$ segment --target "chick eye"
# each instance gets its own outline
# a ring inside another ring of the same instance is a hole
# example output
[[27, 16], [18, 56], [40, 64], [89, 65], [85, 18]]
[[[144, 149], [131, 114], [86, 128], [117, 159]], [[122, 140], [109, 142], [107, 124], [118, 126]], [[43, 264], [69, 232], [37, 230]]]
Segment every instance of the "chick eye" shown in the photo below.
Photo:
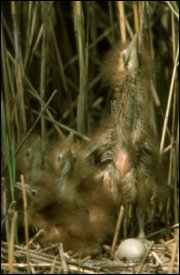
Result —
[[37, 189], [31, 188], [31, 187], [27, 189], [27, 197], [31, 202], [38, 194], [38, 193]]
[[120, 55], [123, 61], [125, 62], [126, 60], [126, 52], [128, 51], [125, 50], [121, 52]]
[[37, 195], [37, 193], [38, 193], [36, 189], [32, 189], [31, 192], [33, 197]]
[[26, 156], [28, 160], [31, 160], [32, 158], [32, 148], [29, 148], [26, 152]]
[[63, 154], [59, 154], [61, 155], [58, 155], [58, 161], [61, 165], [63, 163], [64, 159], [64, 158]]
[[121, 56], [122, 60], [125, 61], [125, 53], [123, 52], [122, 51]]
[[73, 155], [73, 162], [76, 163], [77, 159], [75, 155]]
[[58, 155], [58, 161], [60, 162], [62, 158], [62, 154]]

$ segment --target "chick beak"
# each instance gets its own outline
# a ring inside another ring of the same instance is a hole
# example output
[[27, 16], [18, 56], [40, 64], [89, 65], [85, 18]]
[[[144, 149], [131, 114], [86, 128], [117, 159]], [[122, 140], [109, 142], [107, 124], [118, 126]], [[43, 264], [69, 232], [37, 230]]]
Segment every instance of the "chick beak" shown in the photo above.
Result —
[[129, 70], [136, 70], [140, 67], [140, 63], [138, 49], [138, 38], [137, 34], [135, 34], [128, 48], [124, 51], [123, 52], [124, 67]]
[[59, 156], [59, 162], [61, 171], [61, 175], [59, 181], [60, 185], [60, 189], [62, 186], [63, 188], [67, 187], [66, 185], [67, 181], [74, 171], [74, 168], [75, 160], [71, 150], [70, 146], [69, 146], [64, 153]]
[[59, 155], [59, 165], [61, 170], [62, 168], [62, 172], [65, 168], [66, 169], [67, 166], [69, 166], [70, 170], [73, 170], [74, 164], [74, 158], [70, 147], [67, 148], [69, 149], [64, 150], [66, 151], [62, 153], [64, 154]]
[[[24, 185], [26, 196], [29, 202], [30, 201], [31, 201], [36, 194], [37, 194], [37, 190], [36, 189], [32, 187], [28, 184], [25, 183]], [[15, 187], [15, 191], [19, 192], [21, 191], [22, 193], [22, 184], [20, 182], [16, 182]]]

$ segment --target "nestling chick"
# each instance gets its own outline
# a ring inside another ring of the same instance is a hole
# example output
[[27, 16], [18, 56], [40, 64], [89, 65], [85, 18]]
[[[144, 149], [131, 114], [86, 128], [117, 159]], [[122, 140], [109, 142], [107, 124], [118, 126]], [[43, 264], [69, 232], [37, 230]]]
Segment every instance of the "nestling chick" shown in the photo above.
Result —
[[16, 172], [18, 182], [20, 179], [20, 174], [26, 175], [25, 176], [25, 177], [28, 182], [32, 178], [40, 177], [41, 175], [41, 170], [43, 166], [44, 160], [44, 151], [42, 147], [42, 145], [40, 141], [40, 137], [36, 135], [31, 135], [23, 145], [19, 152], [17, 153], [16, 158]]
[[104, 185], [112, 191], [116, 203], [125, 205], [131, 203], [135, 203], [137, 210], [137, 217], [139, 228], [139, 237], [145, 238], [144, 227], [144, 217], [147, 208], [152, 208], [152, 204], [158, 204], [166, 203], [166, 199], [162, 198], [161, 188], [165, 190], [164, 194], [168, 193], [169, 188], [165, 183], [162, 174], [158, 152], [158, 139], [154, 132], [150, 116], [151, 112], [151, 100], [149, 76], [151, 72], [150, 62], [144, 54], [138, 52], [138, 45], [137, 35], [135, 35], [130, 45], [122, 48], [118, 45], [108, 54], [104, 62], [102, 69], [105, 79], [108, 84], [114, 91], [113, 96], [112, 123], [107, 131], [100, 136], [97, 142], [98, 146], [96, 148], [100, 160], [98, 164], [101, 168], [104, 179]]
[[74, 251], [79, 252], [83, 255], [92, 254], [98, 252], [101, 244], [107, 240], [107, 238], [113, 234], [115, 221], [114, 212], [114, 202], [111, 195], [107, 192], [103, 186], [102, 179], [95, 178], [95, 168], [90, 165], [88, 161], [85, 161], [81, 148], [79, 148], [66, 142], [67, 150], [65, 146], [65, 142], [57, 142], [45, 157], [45, 162], [41, 171], [41, 177], [31, 177], [30, 181], [27, 188], [28, 190], [27, 194], [30, 198], [28, 211], [30, 224], [34, 226], [36, 230], [40, 229], [44, 229], [44, 233], [40, 240], [41, 243], [46, 246], [52, 243], [62, 242], [66, 251], [70, 249]]

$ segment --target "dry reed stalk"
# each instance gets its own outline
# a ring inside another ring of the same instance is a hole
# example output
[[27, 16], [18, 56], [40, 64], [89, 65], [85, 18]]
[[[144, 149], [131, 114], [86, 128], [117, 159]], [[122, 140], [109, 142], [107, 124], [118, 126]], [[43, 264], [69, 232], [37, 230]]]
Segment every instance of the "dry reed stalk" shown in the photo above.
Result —
[[179, 230], [177, 230], [176, 229], [175, 234], [174, 240], [175, 242], [172, 254], [171, 261], [169, 265], [168, 275], [169, 274], [173, 274], [173, 273], [175, 270], [175, 262], [177, 255], [177, 253], [179, 245]]
[[63, 274], [68, 274], [69, 273], [69, 269], [67, 264], [66, 259], [64, 255], [63, 247], [62, 243], [60, 243], [59, 248], [59, 252], [62, 263]]
[[13, 214], [13, 216], [11, 222], [10, 236], [9, 240], [8, 253], [8, 266], [9, 274], [13, 274], [14, 258], [14, 248], [15, 232], [15, 228], [17, 225], [17, 214], [16, 210]]
[[[54, 260], [51, 268], [49, 273], [51, 274], [55, 274], [56, 265], [57, 257], [54, 257]], [[60, 267], [58, 271], [59, 274], [61, 274], [62, 267]]]
[[36, 39], [32, 48], [32, 52], [29, 58], [29, 62], [28, 65], [30, 66], [32, 62], [33, 58], [35, 54], [38, 49], [38, 47], [40, 43], [43, 33], [44, 27], [43, 29], [43, 25], [42, 23], [39, 27], [39, 31], [37, 33]]
[[21, 182], [22, 193], [23, 201], [24, 218], [25, 241], [26, 243], [27, 259], [27, 263], [28, 273], [30, 273], [30, 260], [29, 247], [28, 242], [29, 244], [29, 228], [28, 215], [28, 211], [27, 213], [28, 207], [26, 194], [25, 185], [24, 176], [22, 175], [20, 176]]
[[77, 105], [77, 130], [82, 134], [86, 133], [85, 132], [86, 110], [87, 112], [87, 96], [86, 92], [87, 82], [87, 73], [88, 67], [87, 69], [88, 62], [87, 64], [88, 58], [87, 43], [85, 35], [84, 20], [84, 18], [82, 4], [80, 1], [75, 1], [74, 4], [74, 18], [75, 22], [74, 24], [75, 30], [77, 37], [77, 43], [79, 62], [79, 93]]
[[23, 140], [16, 150], [15, 154], [19, 151], [26, 140], [30, 135], [33, 131], [35, 126], [36, 126], [42, 115], [46, 109], [53, 98], [57, 92], [57, 90], [55, 90], [50, 97], [47, 102], [43, 107], [40, 113], [29, 130], [25, 136]]
[[136, 33], [139, 33], [139, 20], [138, 5], [138, 1], [133, 1], [133, 6], [134, 20], [134, 29]]
[[136, 271], [135, 274], [141, 274], [141, 272], [144, 266], [146, 260], [154, 244], [154, 241], [151, 241], [149, 244], [149, 245], [145, 254], [144, 257], [143, 257], [139, 267]]
[[139, 4], [141, 8], [139, 10], [139, 17], [140, 15], [139, 23], [140, 21], [139, 34], [140, 34], [139, 37], [139, 43], [140, 49], [142, 49], [144, 45], [143, 43], [145, 42], [145, 36], [144, 38], [145, 30], [145, 17], [146, 13], [145, 15], [146, 9], [146, 1], [143, 1], [139, 2]]
[[54, 48], [57, 58], [57, 63], [59, 71], [59, 75], [61, 76], [63, 87], [66, 93], [68, 92], [68, 88], [67, 81], [64, 69], [64, 67], [62, 59], [61, 52], [60, 53], [59, 48], [56, 36], [55, 31], [53, 27], [52, 19], [53, 18], [49, 17], [49, 24], [50, 32], [52, 39], [53, 45], [54, 43]]
[[170, 110], [172, 99], [174, 88], [175, 81], [177, 68], [178, 66], [179, 50], [179, 43], [176, 50], [176, 55], [173, 70], [171, 80], [169, 92], [168, 100], [166, 109], [164, 122], [162, 134], [160, 148], [160, 154], [162, 154], [164, 148], [165, 136], [167, 128], [167, 125], [169, 117]]
[[35, 31], [35, 27], [37, 18], [38, 4], [36, 1], [34, 2], [28, 2], [28, 15], [27, 22], [26, 39], [25, 46], [24, 63], [24, 69], [25, 71], [28, 64], [30, 56], [32, 53], [32, 47]]
[[177, 1], [166, 1], [166, 2], [170, 9], [177, 18], [178, 19], [179, 19], [179, 15], [178, 10], [179, 12], [178, 6], [176, 2]]
[[10, 236], [10, 229], [9, 229], [10, 227], [8, 213], [8, 205], [7, 192], [7, 188], [5, 184], [6, 184], [5, 179], [4, 177], [1, 178], [2, 192], [2, 203], [1, 208], [2, 206], [2, 212], [4, 219], [1, 220], [1, 226], [2, 226], [4, 222], [5, 224], [5, 231], [7, 243], [9, 244]]
[[16, 82], [17, 96], [19, 100], [20, 109], [21, 113], [22, 127], [23, 132], [25, 133], [27, 128], [27, 124], [25, 108], [25, 100], [23, 80], [24, 74], [22, 59], [22, 53], [19, 39], [20, 33], [17, 17], [17, 3], [14, 1], [12, 1], [11, 4], [11, 10], [13, 22], [13, 32], [14, 36], [15, 56], [15, 70]]
[[7, 61], [7, 49], [5, 41], [3, 28], [1, 26], [1, 48], [3, 53], [2, 58], [2, 64], [3, 76], [4, 90], [8, 92], [1, 94], [1, 99], [2, 111], [3, 109], [2, 113], [5, 119], [6, 119], [6, 123], [8, 132], [10, 132], [11, 131], [10, 126], [10, 110], [8, 104], [8, 97], [10, 97], [10, 92], [9, 94], [10, 88], [10, 87], [8, 79]]
[[40, 79], [40, 85], [41, 107], [41, 112], [42, 114], [40, 119], [41, 123], [41, 140], [43, 144], [44, 140], [46, 134], [46, 130], [44, 113], [42, 113], [42, 110], [44, 106], [45, 100], [46, 79], [46, 75], [47, 57], [47, 35], [48, 35], [47, 32], [48, 12], [48, 2], [41, 1], [42, 9], [41, 8], [42, 13], [43, 27], [42, 41], [41, 60]]
[[111, 42], [112, 45], [115, 41], [115, 37], [114, 26], [115, 22], [113, 14], [113, 3], [109, 1], [108, 2], [109, 14], [110, 20], [110, 24], [112, 32], [112, 39], [110, 40]]
[[[174, 146], [174, 142], [178, 143], [178, 139], [176, 139], [176, 130], [177, 110], [177, 92], [178, 94], [177, 87], [177, 82], [176, 80], [174, 87], [174, 92], [172, 102], [173, 100], [172, 107], [172, 117], [171, 124], [172, 122], [171, 131], [172, 135], [170, 140], [171, 146], [170, 151], [169, 166], [168, 179], [168, 183], [170, 186], [172, 181], [173, 182], [174, 194], [174, 215], [175, 223], [179, 222], [178, 221], [178, 209], [177, 205], [178, 205], [177, 199], [178, 197], [178, 193], [176, 181], [178, 176], [177, 176], [176, 149]], [[175, 29], [175, 16], [173, 12], [171, 10], [171, 22], [172, 42], [172, 47], [173, 53], [172, 51], [173, 58], [173, 62], [175, 65], [176, 59], [176, 55], [177, 39]]]
[[[49, 121], [50, 121], [56, 130], [60, 137], [64, 138], [65, 137], [57, 123], [57, 122], [53, 116], [52, 113], [48, 107], [45, 111], [46, 115], [47, 113], [46, 120]], [[28, 90], [32, 96], [33, 97], [39, 102], [41, 102], [41, 98], [37, 91], [35, 89], [32, 85], [28, 79], [26, 79], [26, 82], [28, 86]], [[33, 110], [32, 110], [32, 112], [34, 112], [37, 116], [38, 112]]]
[[113, 254], [115, 251], [117, 242], [118, 236], [122, 222], [124, 213], [124, 206], [121, 205], [120, 207], [118, 216], [116, 226], [114, 235], [112, 245], [112, 249], [111, 247]]
[[[69, 133], [73, 133], [76, 136], [85, 141], [91, 141], [89, 140], [91, 139], [86, 136], [81, 134], [77, 131], [63, 124], [58, 122], [52, 117], [51, 118], [50, 112], [46, 118], [46, 120], [52, 123], [53, 125], [58, 126], [59, 126], [58, 130], [56, 129], [59, 133], [59, 128], [61, 128], [67, 132]], [[63, 138], [65, 138], [65, 135], [61, 134], [59, 135]], [[33, 113], [38, 114], [38, 112], [37, 111], [33, 111]]]
[[119, 15], [119, 19], [120, 35], [122, 43], [125, 43], [126, 41], [126, 27], [125, 23], [126, 19], [125, 18], [124, 5], [124, 1], [118, 1], [118, 7]]

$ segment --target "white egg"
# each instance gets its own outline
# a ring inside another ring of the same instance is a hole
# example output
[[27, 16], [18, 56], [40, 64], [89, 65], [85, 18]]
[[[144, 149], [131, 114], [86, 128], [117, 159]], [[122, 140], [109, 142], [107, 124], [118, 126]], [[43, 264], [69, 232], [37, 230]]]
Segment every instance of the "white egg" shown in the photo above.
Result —
[[133, 238], [129, 238], [121, 242], [117, 250], [116, 251], [116, 257], [117, 255], [119, 259], [125, 259], [125, 258], [129, 260], [134, 260], [141, 259], [144, 255], [145, 254], [147, 249], [146, 249], [145, 245], [142, 240]]

